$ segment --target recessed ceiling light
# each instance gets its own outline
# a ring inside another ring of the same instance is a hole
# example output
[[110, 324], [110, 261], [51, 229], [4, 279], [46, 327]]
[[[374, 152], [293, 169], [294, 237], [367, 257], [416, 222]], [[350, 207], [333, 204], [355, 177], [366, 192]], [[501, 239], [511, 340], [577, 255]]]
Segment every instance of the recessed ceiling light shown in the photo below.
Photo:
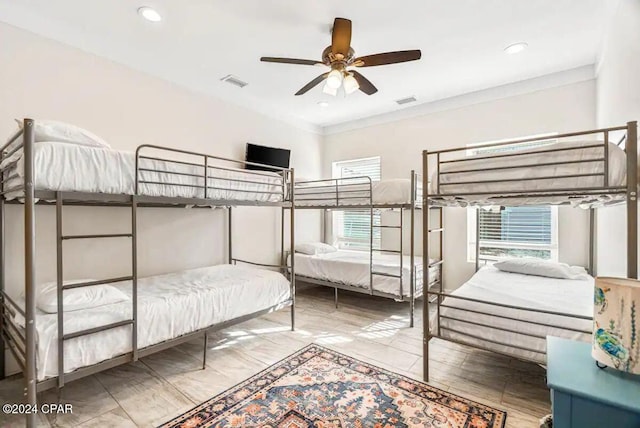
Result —
[[516, 54], [521, 52], [527, 48], [528, 44], [525, 42], [519, 42], [508, 46], [503, 50], [508, 54]]
[[321, 101], [317, 103], [320, 107], [325, 108], [329, 106], [329, 103], [325, 101]]
[[145, 19], [151, 22], [159, 22], [162, 20], [162, 16], [154, 9], [150, 7], [146, 6], [145, 6], [138, 8], [138, 14], [144, 18]]

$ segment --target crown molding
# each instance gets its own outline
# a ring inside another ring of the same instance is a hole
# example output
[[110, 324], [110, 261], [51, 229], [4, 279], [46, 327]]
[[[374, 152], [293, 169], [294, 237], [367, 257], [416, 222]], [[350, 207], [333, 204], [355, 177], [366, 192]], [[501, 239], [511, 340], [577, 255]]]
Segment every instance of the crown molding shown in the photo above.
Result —
[[525, 80], [489, 88], [439, 100], [431, 101], [397, 110], [393, 112], [376, 115], [333, 125], [322, 127], [324, 135], [331, 135], [349, 131], [426, 115], [442, 111], [449, 110], [534, 92], [591, 80], [595, 79], [595, 67], [593, 63], [584, 66]]

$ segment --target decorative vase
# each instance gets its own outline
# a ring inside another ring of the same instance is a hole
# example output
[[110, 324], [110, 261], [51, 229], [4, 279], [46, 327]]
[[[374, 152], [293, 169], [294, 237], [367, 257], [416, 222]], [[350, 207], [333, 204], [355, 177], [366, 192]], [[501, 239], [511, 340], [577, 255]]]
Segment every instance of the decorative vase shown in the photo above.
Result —
[[592, 347], [592, 356], [599, 364], [625, 372], [636, 374], [640, 374], [640, 281], [631, 279], [604, 277], [598, 277], [595, 281], [593, 342]]

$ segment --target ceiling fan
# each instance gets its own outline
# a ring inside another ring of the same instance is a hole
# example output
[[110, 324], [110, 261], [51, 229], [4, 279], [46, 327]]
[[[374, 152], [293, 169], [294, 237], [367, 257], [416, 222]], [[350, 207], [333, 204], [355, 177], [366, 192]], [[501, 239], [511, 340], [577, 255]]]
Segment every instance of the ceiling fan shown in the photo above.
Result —
[[303, 95], [326, 79], [326, 83], [323, 92], [333, 95], [337, 94], [338, 89], [342, 85], [347, 95], [359, 89], [367, 95], [371, 95], [377, 92], [377, 88], [366, 78], [354, 68], [393, 64], [421, 59], [421, 50], [412, 50], [389, 52], [359, 57], [355, 57], [355, 53], [351, 45], [352, 21], [344, 18], [335, 18], [332, 33], [332, 44], [324, 50], [320, 61], [313, 60], [270, 57], [262, 57], [260, 61], [267, 62], [306, 65], [325, 65], [331, 68], [330, 72], [323, 73], [300, 89], [295, 95]]

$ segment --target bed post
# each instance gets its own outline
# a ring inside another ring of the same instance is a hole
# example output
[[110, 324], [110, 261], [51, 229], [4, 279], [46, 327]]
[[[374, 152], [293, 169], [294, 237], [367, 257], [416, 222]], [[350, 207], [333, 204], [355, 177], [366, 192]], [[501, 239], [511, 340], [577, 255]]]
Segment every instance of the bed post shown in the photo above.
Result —
[[295, 299], [296, 295], [295, 262], [294, 252], [295, 246], [295, 176], [294, 169], [291, 167], [290, 174], [290, 201], [291, 205], [290, 214], [290, 247], [292, 256], [291, 257], [291, 270], [290, 285], [292, 305], [291, 306], [291, 330], [295, 332]]
[[423, 377], [425, 382], [429, 382], [429, 349], [430, 331], [429, 308], [429, 295], [428, 293], [430, 280], [429, 267], [429, 211], [428, 154], [428, 150], [422, 151], [422, 174], [423, 198], [422, 202], [423, 220], [423, 252], [422, 256], [423, 262], [423, 291], [426, 283], [426, 292], [423, 292]]
[[205, 370], [206, 368], [207, 351], [208, 345], [208, 331], [205, 330], [204, 333], [203, 353], [203, 359], [202, 366], [202, 370]]
[[480, 253], [479, 255], [480, 249], [480, 207], [476, 207], [475, 210], [476, 210], [475, 221], [476, 222], [475, 229], [475, 272], [479, 271], [480, 259]]
[[[5, 301], [4, 297], [5, 287], [5, 276], [6, 272], [5, 265], [6, 246], [5, 223], [5, 203], [4, 186], [5, 174], [3, 170], [0, 174], [0, 190], [2, 193], [0, 196], [0, 380], [4, 379], [6, 375], [6, 362], [4, 334], [4, 313]], [[3, 159], [5, 154], [4, 149], [0, 152], [0, 163]]]
[[596, 229], [596, 213], [595, 208], [591, 207], [589, 210], [589, 250], [588, 271], [591, 276], [596, 276], [595, 258], [596, 244], [596, 235], [595, 237]]
[[[5, 242], [5, 198], [3, 193], [0, 197], [0, 380], [4, 379], [6, 375], [5, 370], [5, 353], [4, 330], [4, 305], [5, 277], [5, 253], [6, 249]], [[3, 171], [0, 175], [0, 191], [4, 192], [4, 181], [5, 175]], [[0, 160], [1, 162], [4, 154], [0, 153]]]
[[373, 295], [373, 254], [374, 250], [373, 243], [374, 217], [374, 213], [372, 193], [372, 181], [369, 176], [369, 211], [370, 217], [369, 252], [369, 289], [370, 295]]
[[64, 277], [63, 264], [63, 199], [62, 192], [55, 192], [56, 202], [56, 271], [57, 293], [57, 312], [58, 356], [58, 371], [57, 388], [59, 394], [64, 385], [65, 376], [64, 369], [64, 317], [63, 294]]
[[138, 305], [137, 303], [138, 295], [138, 269], [137, 246], [137, 217], [138, 201], [137, 197], [139, 193], [139, 154], [141, 147], [136, 150], [134, 181], [135, 179], [134, 192], [131, 198], [131, 246], [132, 290], [132, 361], [138, 361], [137, 317]]
[[228, 263], [231, 264], [233, 263], [232, 244], [232, 208], [230, 205], [228, 208]]
[[[416, 181], [417, 179], [415, 170], [411, 170], [411, 192], [410, 201], [411, 205], [410, 210], [410, 327], [414, 328], [415, 300], [416, 279], [415, 276], [415, 239], [414, 235], [415, 231], [415, 212], [416, 190]], [[423, 285], [423, 296], [424, 294], [424, 283]]]
[[[284, 239], [285, 234], [284, 230], [285, 226], [285, 207], [281, 207], [281, 246], [280, 261], [281, 271], [286, 278], [288, 273], [286, 266], [287, 261], [285, 255], [285, 237]], [[284, 175], [283, 180], [284, 182]]]
[[405, 298], [403, 293], [404, 289], [403, 276], [404, 267], [403, 248], [403, 220], [404, 208], [400, 206], [400, 244], [400, 267], [399, 290], [399, 294], [401, 301]]
[[637, 197], [638, 185], [637, 144], [637, 122], [627, 122], [627, 137], [626, 141], [627, 165], [627, 278], [638, 278], [637, 262], [638, 250], [638, 206]]
[[[23, 130], [24, 191], [25, 195], [24, 210], [25, 270], [25, 298], [26, 330], [26, 350], [25, 373], [26, 393], [25, 404], [35, 407], [37, 403], [36, 340], [35, 316], [36, 312], [35, 295], [35, 205], [34, 182], [34, 160], [33, 156], [34, 136], [34, 121], [30, 119], [24, 119]], [[27, 427], [31, 428], [36, 426], [36, 413], [27, 413], [26, 419]]]

